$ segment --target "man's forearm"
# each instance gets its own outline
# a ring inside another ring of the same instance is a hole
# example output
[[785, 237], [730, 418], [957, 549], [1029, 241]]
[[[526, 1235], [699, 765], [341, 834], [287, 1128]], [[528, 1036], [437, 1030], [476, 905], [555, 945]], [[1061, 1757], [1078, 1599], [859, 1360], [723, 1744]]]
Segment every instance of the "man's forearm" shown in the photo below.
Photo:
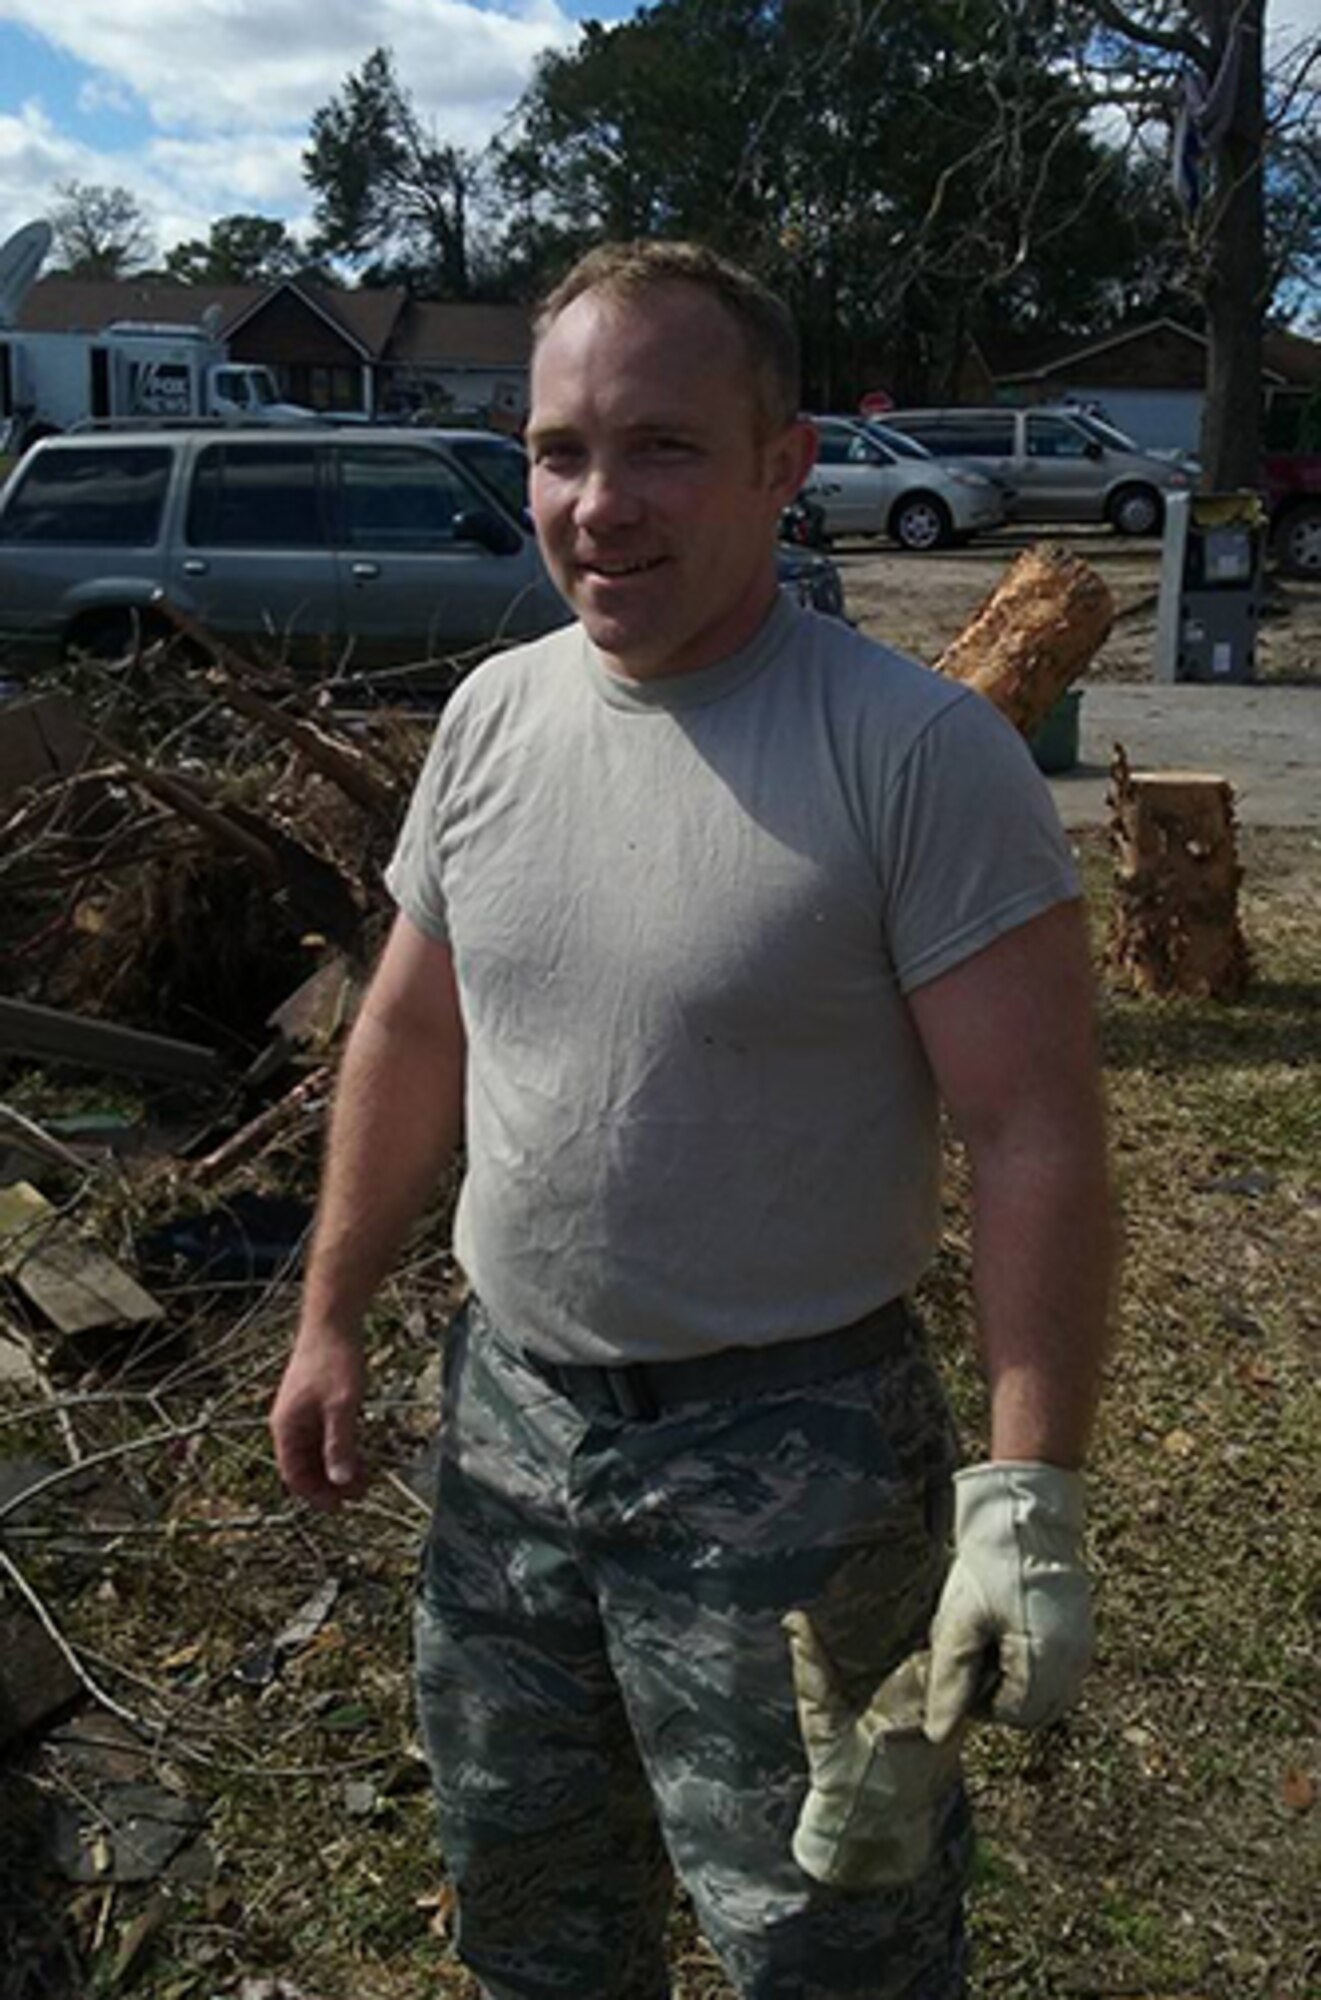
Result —
[[1067, 1124], [1052, 1116], [1016, 1122], [1013, 1133], [973, 1151], [974, 1275], [979, 1334], [991, 1385], [991, 1456], [1077, 1467], [1085, 1454], [1099, 1391], [1110, 1313], [1114, 1232], [1100, 1109], [1073, 1105]]
[[462, 1137], [463, 1048], [434, 1038], [417, 1038], [364, 1009], [346, 1050], [333, 1107], [320, 1202], [304, 1290], [300, 1338], [324, 1329], [356, 1336], [368, 1306], [410, 1228], [455, 1152]]

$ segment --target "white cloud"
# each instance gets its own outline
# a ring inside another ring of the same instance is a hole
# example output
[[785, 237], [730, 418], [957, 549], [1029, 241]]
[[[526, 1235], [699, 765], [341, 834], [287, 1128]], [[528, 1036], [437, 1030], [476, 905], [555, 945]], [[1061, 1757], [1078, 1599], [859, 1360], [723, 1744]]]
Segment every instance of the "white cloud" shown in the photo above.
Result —
[[37, 102], [22, 104], [17, 114], [0, 113], [0, 205], [8, 209], [14, 197], [26, 197], [25, 216], [32, 213], [32, 189], [47, 189], [55, 182], [84, 174], [95, 156], [57, 127]]
[[105, 110], [129, 116], [133, 114], [136, 108], [130, 93], [112, 78], [96, 77], [83, 84], [78, 93], [77, 108], [85, 116], [93, 116]]
[[541, 49], [573, 40], [577, 29], [553, 0], [501, 12], [456, 0], [238, 0], [16, 0], [0, 0], [0, 15], [135, 93], [159, 128], [223, 131], [306, 126], [313, 111], [378, 44], [393, 47], [400, 75], [423, 110], [456, 138], [473, 138], [487, 132], [517, 98]]
[[501, 10], [455, 0], [164, 0], [0, 0], [0, 22], [9, 21], [93, 71], [78, 93], [77, 107], [86, 117], [109, 110], [125, 117], [123, 142], [100, 152], [56, 124], [40, 102], [0, 118], [0, 236], [50, 206], [55, 181], [71, 178], [127, 186], [145, 207], [163, 249], [184, 236], [204, 236], [216, 216], [246, 209], [282, 215], [298, 227], [311, 207], [299, 164], [313, 114], [378, 45], [393, 48], [399, 76], [423, 114], [450, 142], [478, 147], [499, 127], [529, 81], [536, 58], [547, 47], [569, 45], [578, 31], [556, 0], [515, 0]]

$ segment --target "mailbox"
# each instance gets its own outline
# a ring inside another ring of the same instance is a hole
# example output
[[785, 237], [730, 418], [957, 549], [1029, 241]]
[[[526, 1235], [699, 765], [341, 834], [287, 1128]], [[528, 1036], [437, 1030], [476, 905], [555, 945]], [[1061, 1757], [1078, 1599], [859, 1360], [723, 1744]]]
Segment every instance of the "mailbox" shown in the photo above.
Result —
[[1160, 682], [1251, 682], [1255, 677], [1255, 657], [1268, 519], [1260, 496], [1250, 491], [1227, 494], [1167, 494], [1156, 640], [1155, 679]]

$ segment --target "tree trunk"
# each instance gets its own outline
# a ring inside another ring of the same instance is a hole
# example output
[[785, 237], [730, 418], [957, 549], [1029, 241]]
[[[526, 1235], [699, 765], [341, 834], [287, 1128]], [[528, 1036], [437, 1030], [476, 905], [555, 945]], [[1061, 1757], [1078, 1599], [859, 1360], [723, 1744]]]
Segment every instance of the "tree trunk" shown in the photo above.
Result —
[[935, 671], [967, 683], [989, 698], [1026, 737], [1034, 734], [1068, 685], [1082, 672], [1107, 635], [1114, 617], [1114, 602], [1106, 582], [1093, 568], [1058, 544], [1045, 543], [1024, 551], [935, 664]]
[[1215, 492], [1255, 486], [1260, 478], [1262, 426], [1262, 328], [1266, 297], [1264, 234], [1264, 118], [1263, 35], [1265, 0], [1203, 0], [1200, 8], [1210, 40], [1212, 80], [1218, 72], [1235, 22], [1240, 22], [1241, 64], [1232, 122], [1217, 156], [1207, 214], [1208, 243], [1205, 288], [1208, 346], [1206, 385], [1200, 444], [1204, 488]]
[[1179, 996], [1232, 1001], [1242, 993], [1250, 974], [1250, 961], [1238, 919], [1238, 889], [1243, 875], [1236, 856], [1233, 788], [1222, 776], [1181, 771], [1131, 772], [1121, 749], [1112, 766], [1110, 841], [1115, 860], [1115, 892], [1107, 959], [1122, 983], [1136, 991], [1161, 998]]

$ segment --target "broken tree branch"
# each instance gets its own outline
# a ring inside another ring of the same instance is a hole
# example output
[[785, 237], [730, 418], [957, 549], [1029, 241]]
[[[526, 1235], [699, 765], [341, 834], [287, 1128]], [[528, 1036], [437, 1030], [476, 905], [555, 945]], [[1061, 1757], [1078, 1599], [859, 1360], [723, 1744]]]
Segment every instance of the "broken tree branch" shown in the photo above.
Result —
[[323, 1065], [305, 1078], [283, 1097], [247, 1123], [199, 1162], [193, 1170], [194, 1178], [203, 1186], [222, 1178], [235, 1167], [256, 1156], [305, 1110], [327, 1091], [332, 1073], [329, 1065]]
[[88, 1695], [101, 1706], [133, 1729], [146, 1735], [154, 1734], [141, 1717], [120, 1704], [101, 1685], [86, 1667], [76, 1649], [66, 1638], [41, 1597], [6, 1550], [0, 1547], [0, 1567], [9, 1578]]

